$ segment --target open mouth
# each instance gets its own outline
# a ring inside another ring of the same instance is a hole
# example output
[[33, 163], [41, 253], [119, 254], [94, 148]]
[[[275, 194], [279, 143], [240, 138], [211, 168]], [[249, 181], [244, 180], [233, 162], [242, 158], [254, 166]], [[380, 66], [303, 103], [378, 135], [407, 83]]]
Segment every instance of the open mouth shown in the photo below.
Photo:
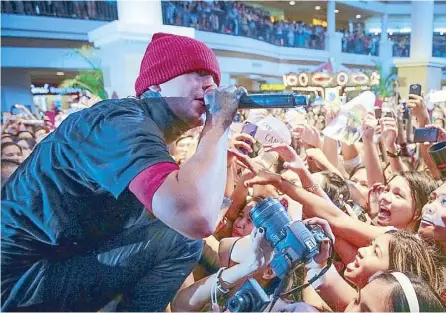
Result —
[[378, 218], [385, 219], [390, 217], [391, 215], [391, 211], [389, 209], [382, 206], [380, 206], [380, 209], [378, 214]]
[[420, 226], [435, 226], [435, 225], [431, 219], [431, 218], [427, 216], [423, 216], [421, 220], [421, 222]]

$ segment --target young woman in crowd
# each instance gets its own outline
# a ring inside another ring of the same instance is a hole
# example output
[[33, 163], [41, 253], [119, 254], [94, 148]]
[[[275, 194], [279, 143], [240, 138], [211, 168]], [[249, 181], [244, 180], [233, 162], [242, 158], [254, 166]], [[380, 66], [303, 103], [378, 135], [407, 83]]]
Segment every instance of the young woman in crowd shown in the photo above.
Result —
[[12, 142], [6, 142], [1, 144], [1, 158], [14, 161], [20, 164], [23, 160], [22, 148], [18, 145]]
[[[346, 308], [344, 312], [443, 312], [446, 310], [440, 299], [431, 286], [418, 276], [409, 273], [393, 272], [389, 272], [372, 277], [369, 283], [358, 291]], [[309, 312], [313, 307], [301, 303], [282, 301], [278, 301], [271, 311], [276, 312]], [[264, 311], [269, 313], [269, 307]]]
[[34, 139], [32, 138], [22, 138], [24, 139], [19, 139], [16, 144], [22, 148], [23, 160], [24, 160], [30, 155], [34, 148], [36, 143]]
[[444, 303], [446, 303], [446, 183], [443, 183], [440, 187], [435, 190], [431, 195], [429, 203], [424, 206], [420, 226], [417, 233], [423, 238], [434, 243], [440, 252], [440, 264], [443, 264], [443, 268], [438, 271], [442, 271], [443, 279], [443, 286], [441, 294]]

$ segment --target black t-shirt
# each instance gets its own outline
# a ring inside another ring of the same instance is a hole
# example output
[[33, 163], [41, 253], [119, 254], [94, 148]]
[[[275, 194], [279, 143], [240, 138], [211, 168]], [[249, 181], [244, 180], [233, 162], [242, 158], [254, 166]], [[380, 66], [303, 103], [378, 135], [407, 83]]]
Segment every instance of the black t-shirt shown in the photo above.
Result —
[[51, 255], [73, 253], [73, 246], [83, 250], [96, 248], [103, 241], [131, 226], [144, 212], [143, 206], [128, 189], [129, 184], [135, 176], [148, 167], [161, 162], [175, 162], [170, 156], [164, 138], [165, 131], [169, 129], [179, 131], [181, 123], [170, 111], [162, 98], [140, 100], [134, 99], [109, 100], [96, 104], [91, 108], [72, 114], [51, 134], [37, 146], [33, 152], [16, 171], [2, 188], [2, 257], [11, 253], [19, 257], [30, 253], [39, 257], [47, 252]]

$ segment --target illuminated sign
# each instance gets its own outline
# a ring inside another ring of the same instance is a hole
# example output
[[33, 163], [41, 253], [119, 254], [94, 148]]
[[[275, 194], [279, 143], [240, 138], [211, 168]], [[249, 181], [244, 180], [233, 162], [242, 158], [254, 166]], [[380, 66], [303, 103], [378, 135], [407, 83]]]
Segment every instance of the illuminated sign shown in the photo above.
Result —
[[79, 93], [83, 91], [81, 88], [68, 87], [66, 88], [61, 88], [50, 86], [46, 84], [42, 87], [36, 87], [35, 85], [31, 85], [31, 93], [35, 95], [55, 94], [59, 95], [70, 94]]
[[286, 89], [286, 86], [283, 84], [261, 84], [260, 86], [260, 90], [263, 91], [282, 91]]
[[314, 25], [320, 26], [327, 27], [327, 22], [325, 20], [321, 20], [316, 18], [313, 18], [312, 23]]

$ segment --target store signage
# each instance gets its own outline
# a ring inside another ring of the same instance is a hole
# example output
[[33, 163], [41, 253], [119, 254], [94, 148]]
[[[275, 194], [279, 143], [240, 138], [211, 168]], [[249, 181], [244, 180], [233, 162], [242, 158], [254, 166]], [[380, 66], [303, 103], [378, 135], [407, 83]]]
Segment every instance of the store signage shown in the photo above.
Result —
[[282, 91], [286, 89], [286, 86], [283, 84], [261, 84], [260, 86], [260, 90], [263, 91]]
[[61, 88], [50, 86], [46, 84], [42, 87], [36, 87], [35, 85], [31, 85], [31, 93], [34, 95], [39, 95], [52, 94], [59, 95], [70, 94], [79, 93], [83, 91], [81, 88], [68, 87], [66, 88]]

